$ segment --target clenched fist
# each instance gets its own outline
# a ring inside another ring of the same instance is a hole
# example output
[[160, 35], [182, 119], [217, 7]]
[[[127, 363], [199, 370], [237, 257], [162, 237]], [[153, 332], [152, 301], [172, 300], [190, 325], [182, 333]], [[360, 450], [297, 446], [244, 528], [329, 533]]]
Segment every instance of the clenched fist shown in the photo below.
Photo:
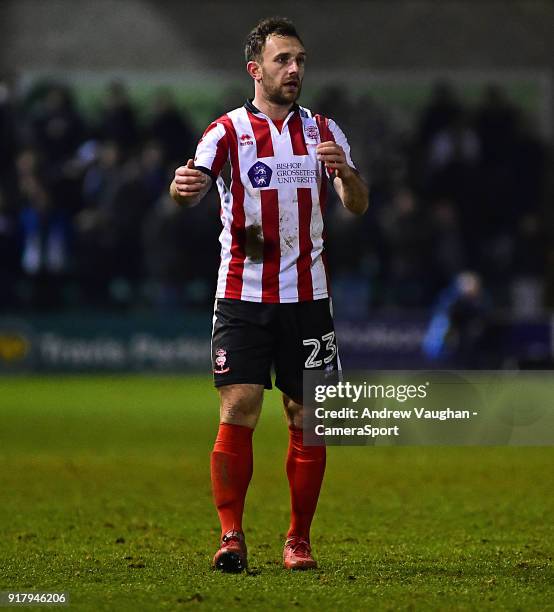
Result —
[[316, 149], [317, 156], [318, 160], [323, 162], [331, 176], [334, 174], [340, 178], [345, 178], [350, 175], [352, 171], [346, 160], [346, 156], [342, 147], [333, 141], [326, 141], [319, 144]]
[[185, 197], [192, 197], [200, 195], [203, 190], [207, 187], [209, 177], [203, 172], [195, 168], [193, 159], [188, 159], [186, 166], [181, 166], [176, 169], [173, 183], [175, 187], [175, 192], [178, 196]]

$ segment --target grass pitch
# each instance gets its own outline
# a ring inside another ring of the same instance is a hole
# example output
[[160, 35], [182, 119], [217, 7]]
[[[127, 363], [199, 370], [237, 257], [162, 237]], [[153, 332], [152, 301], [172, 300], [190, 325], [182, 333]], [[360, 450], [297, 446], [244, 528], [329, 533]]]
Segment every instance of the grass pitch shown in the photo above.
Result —
[[287, 434], [277, 392], [267, 394], [261, 421], [254, 437], [255, 468], [244, 517], [251, 570], [241, 575], [218, 575], [209, 568], [219, 533], [209, 482], [209, 456], [218, 422], [217, 397], [208, 378], [134, 377], [0, 378], [0, 590], [69, 592], [71, 609], [87, 611], [261, 609], [294, 608], [310, 610], [554, 610], [552, 558], [554, 523], [554, 448], [329, 448], [327, 473], [311, 538], [321, 568], [311, 573], [286, 573], [280, 562], [289, 509], [288, 490], [284, 469]]

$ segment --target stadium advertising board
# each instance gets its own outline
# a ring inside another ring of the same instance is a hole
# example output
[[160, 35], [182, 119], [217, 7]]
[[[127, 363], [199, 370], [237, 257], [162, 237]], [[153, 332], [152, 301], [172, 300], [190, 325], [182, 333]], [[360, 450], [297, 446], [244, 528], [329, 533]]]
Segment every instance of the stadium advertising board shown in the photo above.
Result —
[[[171, 372], [206, 371], [210, 369], [210, 319], [204, 316], [135, 317], [90, 315], [72, 316], [39, 316], [26, 318], [10, 317], [0, 319], [0, 372], [37, 371], [83, 372], [88, 371], [122, 372], [145, 371]], [[369, 321], [338, 319], [336, 325], [342, 366], [353, 369], [374, 368], [382, 369], [452, 367], [448, 361], [433, 364], [423, 359], [421, 348], [428, 321], [422, 317], [376, 317]], [[500, 362], [531, 360], [536, 357], [547, 361], [551, 356], [551, 331], [549, 322], [506, 324], [498, 327], [495, 337]]]
[[[209, 336], [195, 332], [195, 321], [156, 318], [142, 319], [97, 316], [76, 318], [38, 317], [29, 320], [7, 319], [0, 322], [0, 369], [5, 372], [36, 370], [41, 371], [138, 371], [143, 370], [166, 371], [190, 371], [209, 368]], [[197, 329], [209, 329], [209, 321], [205, 322]]]

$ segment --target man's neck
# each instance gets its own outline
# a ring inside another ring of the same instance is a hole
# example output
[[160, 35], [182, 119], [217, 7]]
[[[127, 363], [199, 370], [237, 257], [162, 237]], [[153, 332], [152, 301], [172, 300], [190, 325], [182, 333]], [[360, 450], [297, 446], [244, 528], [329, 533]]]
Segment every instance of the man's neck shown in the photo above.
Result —
[[266, 100], [256, 95], [252, 101], [253, 105], [272, 120], [284, 120], [292, 109], [294, 103], [286, 105], [279, 105]]

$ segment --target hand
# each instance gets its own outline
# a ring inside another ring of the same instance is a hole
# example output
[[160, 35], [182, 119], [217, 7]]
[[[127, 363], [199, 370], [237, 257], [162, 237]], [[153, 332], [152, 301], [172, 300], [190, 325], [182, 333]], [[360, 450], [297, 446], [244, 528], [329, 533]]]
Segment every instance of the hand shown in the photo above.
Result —
[[342, 179], [350, 175], [352, 171], [346, 160], [346, 156], [342, 147], [333, 141], [327, 141], [319, 144], [316, 148], [317, 158], [324, 163], [331, 177], [333, 174]]
[[206, 174], [199, 170], [195, 169], [194, 163], [193, 159], [189, 159], [186, 165], [176, 168], [174, 180], [175, 190], [178, 195], [184, 197], [193, 197], [199, 195], [206, 186], [208, 182], [208, 178]]

